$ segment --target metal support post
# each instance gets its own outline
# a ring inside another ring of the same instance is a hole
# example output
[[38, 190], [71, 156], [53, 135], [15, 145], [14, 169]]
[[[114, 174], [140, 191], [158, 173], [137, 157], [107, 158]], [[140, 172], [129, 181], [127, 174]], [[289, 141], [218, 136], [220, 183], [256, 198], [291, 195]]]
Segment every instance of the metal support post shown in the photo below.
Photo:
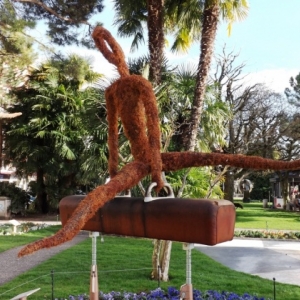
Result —
[[99, 232], [90, 232], [89, 236], [92, 238], [92, 262], [90, 278], [90, 300], [98, 300], [99, 298], [98, 278], [97, 265], [97, 261], [96, 257], [97, 251], [97, 237], [99, 236]]
[[193, 292], [191, 276], [191, 251], [194, 247], [194, 244], [190, 243], [184, 243], [183, 246], [183, 250], [186, 250], [186, 284], [182, 285], [180, 289], [180, 299], [191, 300], [193, 300]]

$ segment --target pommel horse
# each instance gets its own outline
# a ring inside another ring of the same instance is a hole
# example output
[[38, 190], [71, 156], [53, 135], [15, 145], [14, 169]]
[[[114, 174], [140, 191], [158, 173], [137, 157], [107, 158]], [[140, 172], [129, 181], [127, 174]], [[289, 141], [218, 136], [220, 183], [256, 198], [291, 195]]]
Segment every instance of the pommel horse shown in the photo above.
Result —
[[[107, 203], [95, 213], [94, 217], [87, 222], [82, 229], [92, 232], [99, 232], [107, 234], [176, 241], [183, 242], [183, 249], [186, 250], [186, 284], [182, 285], [180, 289], [180, 299], [193, 300], [193, 292], [191, 280], [191, 250], [195, 243], [213, 246], [219, 243], [232, 240], [234, 235], [235, 217], [235, 207], [230, 201], [224, 200], [190, 199], [174, 198], [173, 195], [162, 198], [152, 198], [149, 194], [145, 198], [127, 197], [129, 196], [116, 197]], [[86, 196], [76, 195], [64, 197], [60, 202], [60, 214], [63, 227], [80, 202]], [[92, 275], [95, 276], [95, 268]]]

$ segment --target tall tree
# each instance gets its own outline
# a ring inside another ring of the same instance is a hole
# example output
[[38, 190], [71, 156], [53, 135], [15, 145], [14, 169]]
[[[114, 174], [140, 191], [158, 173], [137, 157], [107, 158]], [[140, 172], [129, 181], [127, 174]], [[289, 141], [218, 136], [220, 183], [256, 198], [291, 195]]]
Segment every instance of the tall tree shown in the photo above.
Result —
[[[148, 43], [150, 58], [150, 79], [155, 86], [159, 85], [161, 81], [161, 72], [163, 57], [164, 43], [163, 20], [163, 14], [164, 0], [147, 0], [147, 8], [148, 16], [147, 20], [148, 30]], [[152, 258], [152, 268], [153, 266], [152, 275], [152, 279], [159, 279], [160, 276], [163, 281], [168, 281], [168, 274], [171, 249], [172, 241], [167, 241], [155, 240]], [[159, 268], [161, 268], [161, 276], [160, 273]]]
[[[186, 50], [192, 41], [199, 39], [201, 28], [201, 38], [200, 51], [201, 51], [198, 68], [198, 73], [194, 96], [194, 100], [190, 120], [189, 132], [187, 135], [185, 148], [189, 150], [195, 150], [198, 127], [203, 107], [203, 103], [207, 78], [211, 60], [217, 27], [220, 17], [229, 22], [228, 28], [230, 33], [231, 25], [234, 20], [244, 18], [247, 14], [248, 7], [247, 0], [213, 0], [199, 1], [190, 0], [186, 1], [165, 1], [165, 10], [164, 27], [167, 33], [177, 33], [172, 50], [181, 49]], [[120, 35], [127, 36], [134, 35], [133, 46], [132, 48], [136, 48], [139, 42], [144, 41], [142, 24], [146, 20], [147, 14], [147, 10], [145, 10], [145, 2], [134, 3], [123, 0], [116, 0], [115, 4], [117, 15], [115, 24], [119, 25], [119, 31]]]
[[[217, 27], [220, 12], [227, 12], [227, 16], [230, 21], [236, 17], [234, 11], [240, 2], [227, 1], [227, 10], [224, 9], [225, 3], [217, 1], [205, 1], [202, 24], [202, 33], [201, 54], [197, 82], [193, 107], [191, 113], [191, 125], [189, 130], [186, 147], [190, 150], [194, 150], [198, 133], [198, 129], [201, 113], [203, 109], [203, 104], [206, 81], [212, 53], [212, 49]], [[161, 38], [163, 35], [163, 24], [159, 21], [163, 12], [158, 10], [162, 7], [162, 1], [148, 1], [147, 4], [149, 44], [150, 57], [152, 57], [150, 64], [150, 68], [155, 84], [159, 83], [159, 78], [155, 75], [154, 70], [159, 74], [160, 62], [160, 57], [159, 53], [162, 53], [163, 46]], [[139, 6], [134, 4], [134, 10], [130, 9], [126, 4], [131, 5], [126, 1], [115, 1], [118, 15], [117, 21], [120, 25], [121, 33], [126, 35], [135, 34], [134, 45], [136, 46], [139, 41], [143, 40], [142, 29], [142, 23], [145, 19], [145, 11], [142, 5]], [[176, 19], [180, 25], [183, 25], [183, 30], [180, 31], [181, 34], [187, 32], [189, 28], [187, 24], [195, 24], [194, 19], [190, 18], [188, 23], [181, 20], [187, 20], [186, 16], [191, 16], [195, 17], [195, 13], [191, 13], [195, 7], [191, 3], [195, 4], [195, 1], [184, 1], [185, 6], [180, 3], [173, 4], [169, 3], [165, 6], [170, 7], [169, 14], [165, 11], [165, 16], [167, 16], [172, 20]], [[159, 251], [160, 245], [156, 244], [154, 248], [153, 267], [153, 277], [157, 278], [158, 263]], [[200, 8], [202, 8], [202, 2], [198, 2], [197, 10], [199, 14], [196, 19], [200, 20]], [[179, 27], [174, 25], [175, 22], [166, 22], [166, 17], [164, 24], [173, 25], [173, 30]], [[156, 22], [155, 27], [152, 26], [152, 17]], [[173, 31], [169, 26], [169, 32]], [[191, 36], [195, 38], [196, 34]], [[157, 43], [160, 38], [161, 42]], [[188, 32], [196, 32], [191, 30]], [[156, 16], [154, 13], [156, 9]], [[186, 37], [190, 37], [188, 34]], [[241, 2], [246, 3], [246, 1]]]
[[148, 22], [147, 21], [148, 27], [148, 44], [150, 56], [150, 80], [156, 85], [160, 84], [162, 62], [163, 58], [164, 43], [163, 20], [163, 14], [164, 0], [147, 0]]
[[[299, 113], [294, 113], [294, 114], [282, 116], [283, 121], [280, 127], [280, 137], [277, 144], [277, 153], [281, 160], [290, 161], [299, 159], [300, 155], [300, 117]], [[287, 201], [289, 201], [290, 189], [290, 172], [286, 171], [277, 172], [281, 187], [282, 195], [284, 201], [283, 208], [286, 208]]]
[[199, 123], [204, 103], [205, 88], [207, 83], [208, 74], [213, 53], [213, 48], [220, 16], [229, 21], [229, 29], [231, 25], [231, 22], [238, 18], [242, 18], [246, 16], [248, 5], [246, 0], [234, 1], [236, 0], [205, 0], [202, 18], [202, 26], [200, 48], [200, 57], [198, 67], [197, 78], [195, 90], [195, 94], [193, 104], [190, 121], [190, 126], [188, 143], [185, 148], [190, 151], [194, 151], [196, 144]]
[[0, 3], [0, 13], [1, 17], [0, 24], [0, 90], [1, 106], [5, 107], [11, 100], [8, 94], [9, 90], [13, 87], [22, 85], [28, 74], [29, 65], [33, 62], [35, 55], [32, 46], [33, 40], [23, 33], [26, 28], [30, 28], [34, 24], [19, 19], [17, 13], [14, 9], [13, 5], [9, 0], [5, 0]]
[[[90, 18], [103, 10], [103, 0], [83, 0], [69, 1], [57, 0], [53, 1], [47, 0], [43, 1], [35, 0], [0, 0], [0, 10], [5, 11], [8, 13], [16, 12], [17, 15], [20, 22], [29, 22], [33, 24], [40, 20], [44, 21], [47, 26], [47, 34], [51, 39], [51, 41], [59, 45], [72, 44], [80, 44], [86, 46], [92, 46], [89, 29], [91, 25], [89, 21]], [[9, 21], [1, 18], [0, 27], [6, 27]], [[86, 27], [85, 34], [81, 35], [78, 29], [82, 25]]]
[[[202, 4], [197, 0], [182, 1], [166, 0], [164, 1], [163, 12], [164, 16], [162, 25], [165, 35], [171, 35], [174, 37], [174, 41], [171, 47], [172, 51], [181, 51], [186, 52], [194, 41], [199, 40], [200, 34], [201, 22], [200, 17]], [[144, 25], [147, 24], [148, 16], [147, 0], [140, 1], [114, 0], [115, 16], [115, 20], [114, 24], [118, 27], [118, 34], [123, 37], [133, 37], [131, 47], [131, 51], [137, 50], [140, 44], [145, 43]]]
[[297, 76], [293, 77], [290, 78], [290, 88], [286, 88], [285, 91], [286, 96], [291, 104], [292, 104], [298, 107], [300, 106], [300, 72]]
[[[82, 126], [81, 115], [84, 108], [84, 104], [90, 96], [87, 91], [79, 91], [80, 82], [78, 79], [78, 74], [67, 74], [61, 70], [46, 64], [34, 71], [29, 77], [27, 84], [21, 88], [13, 90], [13, 94], [18, 101], [8, 110], [11, 112], [18, 111], [22, 112], [22, 116], [15, 122], [10, 124], [6, 127], [6, 148], [7, 158], [11, 159], [17, 168], [19, 174], [26, 175], [35, 173], [37, 178], [37, 203], [39, 211], [43, 213], [47, 213], [49, 209], [49, 203], [47, 187], [45, 179], [52, 181], [56, 181], [58, 187], [74, 187], [75, 176], [80, 168], [78, 163], [79, 155], [84, 148], [83, 137], [87, 136], [85, 128]], [[63, 191], [59, 188], [57, 197], [64, 196]], [[66, 61], [64, 66], [68, 65]]]

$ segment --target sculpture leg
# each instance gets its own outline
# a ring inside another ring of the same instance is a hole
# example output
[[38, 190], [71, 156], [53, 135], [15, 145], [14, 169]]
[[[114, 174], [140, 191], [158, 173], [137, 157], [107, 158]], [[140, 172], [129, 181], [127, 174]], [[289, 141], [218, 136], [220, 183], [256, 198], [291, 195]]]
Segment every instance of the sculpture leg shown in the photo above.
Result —
[[183, 245], [183, 249], [186, 250], [186, 284], [182, 285], [180, 289], [180, 299], [191, 300], [193, 300], [193, 291], [191, 279], [191, 251], [194, 247], [194, 244], [190, 243], [184, 243]]
[[90, 300], [99, 300], [99, 296], [98, 279], [97, 265], [96, 258], [96, 250], [97, 252], [96, 245], [96, 239], [99, 235], [99, 232], [90, 232], [90, 236], [92, 239], [92, 262], [90, 278]]

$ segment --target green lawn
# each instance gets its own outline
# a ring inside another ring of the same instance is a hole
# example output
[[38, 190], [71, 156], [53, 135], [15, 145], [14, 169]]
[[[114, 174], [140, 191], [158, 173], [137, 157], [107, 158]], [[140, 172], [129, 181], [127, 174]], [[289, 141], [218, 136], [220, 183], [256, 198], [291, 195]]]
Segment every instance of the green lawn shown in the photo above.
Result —
[[0, 235], [0, 253], [7, 250], [18, 246], [25, 245], [29, 243], [42, 238], [53, 234], [58, 231], [61, 226], [51, 226], [35, 231], [29, 231], [28, 233], [19, 235], [19, 234], [13, 236], [13, 235], [8, 236], [2, 235]]
[[[52, 288], [50, 272], [54, 269], [54, 296], [66, 299], [69, 294], [76, 295], [89, 292], [89, 277], [91, 261], [91, 240], [88, 239], [82, 243], [57, 255], [6, 284], [0, 287], [0, 299], [9, 299], [22, 292], [39, 287], [42, 289], [34, 295], [30, 296], [30, 300], [51, 299]], [[99, 276], [99, 289], [105, 292], [114, 291], [126, 291], [137, 292], [151, 290], [158, 286], [158, 282], [150, 280], [151, 262], [153, 247], [151, 240], [106, 236], [103, 244], [98, 238], [98, 250], [97, 257]], [[247, 293], [273, 298], [273, 282], [262, 278], [234, 271], [214, 261], [200, 252], [192, 250], [192, 281], [195, 288], [203, 291], [210, 289], [230, 291], [240, 294]], [[288, 212], [280, 210], [262, 209], [262, 202], [257, 203], [243, 203], [243, 209], [237, 208], [236, 228], [279, 230], [300, 230], [300, 212]], [[170, 270], [170, 281], [166, 283], [161, 283], [161, 287], [173, 286], [179, 289], [181, 285], [185, 283], [185, 254], [180, 243], [173, 243]], [[19, 236], [0, 236], [0, 252], [10, 248], [25, 244], [52, 234], [58, 230], [60, 226], [52, 226], [44, 229]], [[276, 283], [276, 299], [300, 299], [300, 287]]]
[[238, 208], [236, 211], [236, 228], [258, 229], [279, 230], [292, 230], [300, 231], [300, 213], [291, 211], [285, 211], [281, 209], [263, 209], [263, 204], [260, 202], [250, 203], [246, 203], [238, 202], [243, 205], [243, 209]]
[[[40, 291], [30, 297], [31, 300], [51, 299], [51, 270], [54, 270], [54, 298], [67, 299], [69, 294], [76, 295], [89, 292], [89, 276], [91, 261], [91, 239], [87, 240], [57, 255], [8, 283], [0, 287], [0, 299], [8, 299], [24, 291], [41, 287]], [[102, 244], [98, 238], [97, 250], [98, 249], [97, 257], [99, 276], [99, 289], [105, 292], [113, 291], [127, 291], [136, 292], [152, 290], [158, 287], [158, 282], [150, 280], [151, 258], [153, 247], [151, 240], [106, 236]], [[273, 298], [273, 282], [262, 278], [234, 271], [222, 265], [197, 251], [192, 250], [192, 280], [194, 288], [204, 291], [209, 289], [230, 291], [240, 294], [247, 293]], [[162, 289], [172, 285], [179, 289], [181, 285], [185, 283], [185, 265], [186, 257], [181, 243], [173, 243], [170, 270], [170, 282], [161, 284]], [[276, 299], [300, 299], [300, 287], [276, 283]], [[18, 286], [18, 288], [3, 294], [3, 293]]]

